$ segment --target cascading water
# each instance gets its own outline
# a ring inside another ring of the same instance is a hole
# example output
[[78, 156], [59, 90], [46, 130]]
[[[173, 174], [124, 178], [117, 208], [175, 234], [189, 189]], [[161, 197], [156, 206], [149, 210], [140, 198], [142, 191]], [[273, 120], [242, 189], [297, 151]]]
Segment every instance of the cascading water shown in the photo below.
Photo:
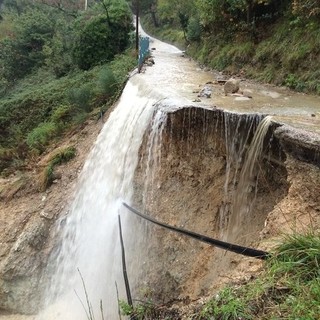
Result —
[[[257, 190], [257, 177], [260, 171], [258, 166], [263, 149], [265, 137], [272, 122], [272, 116], [266, 116], [259, 124], [254, 134], [253, 138], [247, 151], [245, 157], [239, 176], [239, 179], [233, 196], [232, 207], [232, 211], [229, 223], [228, 239], [231, 240], [236, 239], [244, 226], [249, 223], [251, 218], [250, 214]], [[253, 194], [253, 198], [249, 197]]]
[[[73, 320], [88, 319], [81, 303], [87, 307], [85, 289], [95, 316], [100, 316], [100, 300], [106, 320], [118, 318], [118, 309], [115, 282], [117, 282], [120, 292], [123, 283], [120, 253], [118, 225], [117, 216], [122, 209], [122, 198], [129, 202], [132, 195], [132, 181], [138, 161], [138, 153], [145, 131], [149, 124], [153, 115], [156, 96], [154, 90], [151, 98], [150, 92], [140, 85], [136, 76], [128, 82], [118, 105], [112, 113], [99, 136], [95, 145], [83, 169], [74, 201], [66, 220], [61, 222], [62, 227], [57, 231], [62, 233], [61, 245], [55, 257], [52, 259], [56, 269], [48, 291], [45, 311], [37, 318], [46, 320], [53, 319]], [[122, 221], [124, 233], [126, 235], [126, 214]]]
[[154, 185], [156, 176], [159, 169], [160, 169], [161, 155], [162, 135], [164, 127], [166, 123], [167, 113], [162, 111], [160, 107], [153, 119], [151, 126], [151, 131], [149, 137], [147, 146], [146, 163], [146, 168], [145, 172], [143, 196], [143, 205], [145, 208], [146, 197], [153, 197], [156, 190], [157, 186]]

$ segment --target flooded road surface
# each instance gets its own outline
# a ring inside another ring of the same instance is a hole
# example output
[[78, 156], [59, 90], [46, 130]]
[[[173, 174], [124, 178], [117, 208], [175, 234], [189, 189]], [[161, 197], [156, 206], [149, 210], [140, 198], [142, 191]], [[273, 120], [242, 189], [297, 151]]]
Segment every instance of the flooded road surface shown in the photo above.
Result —
[[[151, 37], [150, 44], [151, 51], [155, 64], [152, 66], [147, 66], [144, 71], [140, 76], [145, 78], [147, 83], [152, 86], [165, 98], [171, 99], [179, 101], [178, 105], [183, 103], [212, 108], [215, 107], [234, 112], [245, 113], [260, 113], [273, 115], [276, 121], [285, 123], [298, 128], [320, 133], [320, 96], [308, 95], [291, 91], [285, 88], [276, 87], [271, 85], [262, 85], [249, 80], [240, 81], [240, 91], [244, 91], [246, 95], [253, 97], [251, 98], [239, 95], [225, 95], [223, 85], [218, 84], [216, 80], [219, 75], [217, 72], [205, 71], [200, 68], [196, 63], [189, 58], [184, 56], [183, 52], [172, 46]], [[212, 94], [210, 98], [199, 98], [198, 93], [207, 83], [212, 89]]]

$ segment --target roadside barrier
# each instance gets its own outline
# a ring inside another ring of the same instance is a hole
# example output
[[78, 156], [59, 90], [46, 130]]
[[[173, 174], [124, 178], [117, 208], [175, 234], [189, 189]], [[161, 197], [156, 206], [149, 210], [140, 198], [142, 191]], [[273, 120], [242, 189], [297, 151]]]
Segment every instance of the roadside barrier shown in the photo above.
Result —
[[139, 49], [138, 68], [138, 72], [140, 73], [142, 66], [145, 60], [149, 57], [150, 53], [149, 47], [150, 41], [149, 37], [140, 37], [139, 45]]

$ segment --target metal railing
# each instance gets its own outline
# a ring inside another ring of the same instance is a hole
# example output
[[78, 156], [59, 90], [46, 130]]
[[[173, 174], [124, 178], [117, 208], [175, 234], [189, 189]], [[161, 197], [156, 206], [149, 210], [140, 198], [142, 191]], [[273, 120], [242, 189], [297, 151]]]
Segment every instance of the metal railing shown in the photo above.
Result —
[[143, 64], [145, 60], [149, 57], [150, 53], [149, 46], [150, 41], [149, 37], [142, 37], [140, 36], [139, 46], [139, 50], [138, 67], [138, 72], [140, 72]]

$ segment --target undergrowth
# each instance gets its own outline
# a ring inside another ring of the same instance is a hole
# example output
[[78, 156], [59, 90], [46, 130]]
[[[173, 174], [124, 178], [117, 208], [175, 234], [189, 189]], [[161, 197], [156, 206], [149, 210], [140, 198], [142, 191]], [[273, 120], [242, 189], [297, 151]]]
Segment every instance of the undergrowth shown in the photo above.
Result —
[[[0, 93], [0, 173], [9, 174], [13, 171], [19, 169], [26, 159], [31, 155], [43, 153], [51, 143], [58, 139], [67, 132], [80, 125], [89, 117], [97, 117], [106, 111], [118, 98], [128, 77], [128, 72], [134, 68], [136, 61], [134, 54], [129, 50], [126, 55], [119, 55], [110, 63], [95, 67], [88, 71], [75, 71], [67, 76], [57, 79], [49, 72], [44, 69], [40, 69], [35, 73], [19, 81], [10, 90]], [[20, 163], [20, 167], [15, 166]]]
[[39, 189], [42, 191], [46, 190], [52, 183], [53, 182], [55, 178], [54, 173], [54, 168], [57, 166], [67, 162], [73, 158], [74, 158], [76, 154], [76, 150], [74, 146], [69, 146], [56, 152], [50, 159], [49, 162], [42, 172], [40, 181], [40, 185]]
[[291, 89], [303, 92], [320, 94], [320, 85], [319, 76], [320, 64], [319, 53], [320, 43], [319, 22], [314, 21], [304, 24], [298, 19], [292, 20], [284, 18], [271, 25], [268, 25], [268, 30], [259, 30], [260, 39], [255, 39], [249, 34], [237, 34], [227, 29], [223, 32], [206, 34], [197, 41], [186, 43], [182, 31], [177, 28], [162, 26], [156, 29], [146, 16], [143, 21], [146, 30], [153, 35], [176, 45], [181, 48], [187, 47], [187, 54], [203, 65], [228, 74], [245, 76], [263, 82], [286, 86]]
[[202, 39], [200, 43], [193, 44], [187, 49], [188, 54], [193, 57], [201, 63], [207, 65], [211, 68], [231, 74], [240, 74], [264, 82], [287, 86], [291, 89], [298, 91], [320, 94], [319, 67], [320, 42], [319, 29], [319, 24], [315, 22], [302, 26], [291, 23], [287, 20], [283, 20], [270, 27], [270, 34], [266, 33], [264, 38], [259, 41], [245, 37], [233, 38], [229, 40], [218, 35], [219, 36], [211, 35]]

